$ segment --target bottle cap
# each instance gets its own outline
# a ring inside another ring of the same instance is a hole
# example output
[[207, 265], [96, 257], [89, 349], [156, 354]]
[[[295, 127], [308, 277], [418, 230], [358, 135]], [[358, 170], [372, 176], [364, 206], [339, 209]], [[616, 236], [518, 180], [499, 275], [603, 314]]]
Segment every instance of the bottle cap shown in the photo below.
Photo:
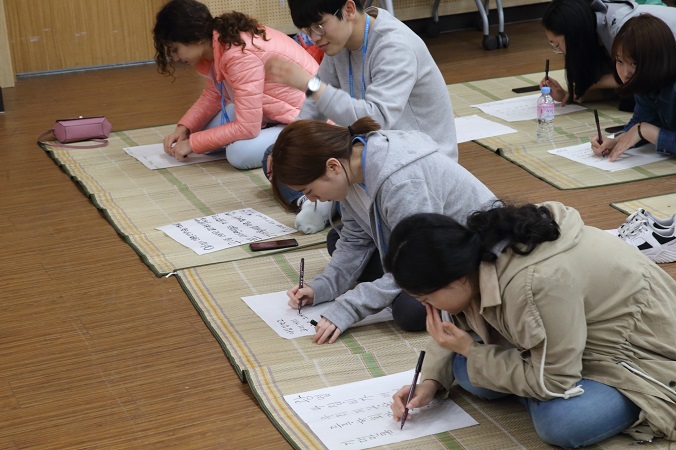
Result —
[[550, 94], [551, 90], [552, 89], [548, 86], [543, 86], [541, 89], [541, 93], [544, 94]]

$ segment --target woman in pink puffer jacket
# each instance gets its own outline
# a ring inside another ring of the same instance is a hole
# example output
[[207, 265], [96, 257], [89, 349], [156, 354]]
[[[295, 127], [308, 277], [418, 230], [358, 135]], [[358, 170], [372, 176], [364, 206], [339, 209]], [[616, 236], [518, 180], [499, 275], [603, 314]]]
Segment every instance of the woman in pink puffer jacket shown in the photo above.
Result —
[[233, 167], [241, 169], [260, 167], [263, 154], [267, 147], [273, 143], [284, 125], [294, 120], [306, 98], [303, 92], [279, 83], [268, 82], [265, 78], [265, 62], [273, 56], [291, 60], [314, 76], [319, 65], [307, 51], [286, 35], [276, 30], [262, 26], [256, 20], [238, 12], [230, 12], [214, 18], [205, 5], [194, 0], [171, 0], [158, 12], [153, 32], [158, 72], [172, 76], [174, 63], [181, 62], [192, 65], [206, 78], [203, 93], [180, 120], [174, 132], [164, 138], [164, 151], [182, 161], [191, 153], [203, 153], [226, 148], [226, 157]]

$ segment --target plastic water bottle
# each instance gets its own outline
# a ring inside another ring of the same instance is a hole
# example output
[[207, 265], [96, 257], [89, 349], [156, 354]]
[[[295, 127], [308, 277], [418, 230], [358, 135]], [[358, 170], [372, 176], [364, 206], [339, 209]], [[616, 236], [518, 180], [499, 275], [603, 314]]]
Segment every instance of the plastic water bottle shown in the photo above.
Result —
[[537, 143], [543, 143], [552, 142], [553, 138], [554, 124], [553, 126], [555, 103], [550, 94], [551, 88], [547, 86], [541, 87], [541, 95], [538, 99], [537, 104], [537, 121], [538, 125], [537, 130]]

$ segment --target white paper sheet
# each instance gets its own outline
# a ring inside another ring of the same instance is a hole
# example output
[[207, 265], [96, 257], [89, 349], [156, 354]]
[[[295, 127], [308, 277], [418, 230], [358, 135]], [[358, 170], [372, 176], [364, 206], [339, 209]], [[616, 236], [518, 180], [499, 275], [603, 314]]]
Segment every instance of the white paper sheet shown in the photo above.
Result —
[[[485, 113], [509, 122], [532, 120], [537, 119], [537, 100], [541, 93], [525, 96], [521, 96], [504, 100], [474, 105], [470, 105], [480, 109]], [[569, 104], [563, 107], [558, 103], [556, 103], [555, 111], [555, 115], [561, 115], [583, 110], [588, 109], [580, 105], [574, 104]]]
[[151, 170], [183, 166], [186, 165], [225, 159], [226, 155], [225, 151], [217, 151], [207, 154], [200, 154], [192, 153], [183, 161], [178, 161], [172, 156], [165, 153], [163, 148], [163, 144], [154, 144], [131, 147], [124, 147], [125, 152], [138, 160]]
[[[296, 413], [311, 429], [328, 449], [363, 449], [402, 441], [479, 424], [453, 401], [435, 399], [426, 407], [411, 411], [402, 431], [398, 422], [394, 422], [390, 408], [393, 394], [403, 386], [412, 382], [413, 370], [409, 371], [353, 383], [285, 396], [285, 400]], [[415, 358], [410, 364], [415, 365]]]
[[[272, 293], [245, 297], [241, 299], [282, 338], [291, 339], [303, 336], [311, 336], [315, 334], [315, 327], [310, 324], [310, 319], [319, 322], [323, 313], [331, 307], [331, 302], [324, 303], [314, 306], [303, 306], [300, 313], [288, 306], [288, 297], [285, 290]], [[378, 313], [367, 317], [353, 326], [355, 327], [392, 320], [391, 310], [388, 308]]]
[[516, 133], [518, 131], [506, 126], [486, 119], [476, 115], [470, 115], [472, 116], [458, 117], [455, 118], [456, 135], [458, 143], [466, 142], [479, 139], [486, 138], [512, 133]]
[[603, 170], [613, 172], [647, 164], [669, 158], [669, 156], [656, 153], [654, 144], [647, 144], [640, 147], [630, 149], [624, 153], [616, 160], [612, 162], [606, 157], [596, 156], [591, 149], [591, 142], [547, 151], [552, 154], [566, 158], [570, 160]]
[[156, 228], [183, 245], [191, 249], [200, 255], [240, 245], [290, 234], [297, 231], [253, 209], [247, 208], [198, 218], [163, 226]]

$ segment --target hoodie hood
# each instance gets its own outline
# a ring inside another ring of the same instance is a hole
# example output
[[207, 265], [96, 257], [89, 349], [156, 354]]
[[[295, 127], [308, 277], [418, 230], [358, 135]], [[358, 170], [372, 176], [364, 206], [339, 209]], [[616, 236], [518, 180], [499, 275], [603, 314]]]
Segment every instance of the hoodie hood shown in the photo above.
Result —
[[627, 16], [633, 16], [637, 4], [630, 0], [593, 0], [590, 5], [596, 16], [597, 28], [597, 34], [608, 52], [610, 53], [613, 40], [621, 27], [628, 18]]
[[414, 131], [401, 131], [392, 130], [388, 131], [378, 131], [370, 133], [366, 136], [367, 141], [362, 158], [362, 165], [365, 188], [372, 202], [382, 185], [390, 176], [416, 161], [438, 151], [439, 147], [430, 137], [423, 133]]

